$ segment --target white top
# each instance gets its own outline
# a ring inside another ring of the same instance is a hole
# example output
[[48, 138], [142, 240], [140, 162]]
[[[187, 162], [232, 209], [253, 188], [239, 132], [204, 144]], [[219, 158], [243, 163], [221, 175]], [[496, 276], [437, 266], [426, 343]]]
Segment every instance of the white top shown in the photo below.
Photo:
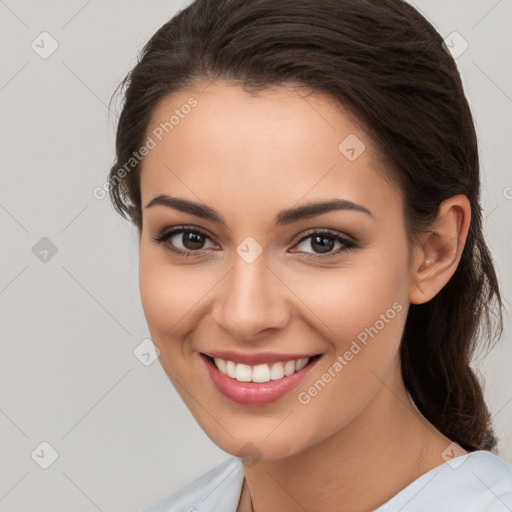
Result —
[[[429, 471], [414, 481], [387, 502], [374, 511], [376, 512], [512, 512], [512, 465], [501, 458], [487, 451], [479, 450], [453, 459]], [[178, 492], [142, 512], [236, 512], [240, 497], [244, 478], [242, 458], [232, 457], [207, 472]]]

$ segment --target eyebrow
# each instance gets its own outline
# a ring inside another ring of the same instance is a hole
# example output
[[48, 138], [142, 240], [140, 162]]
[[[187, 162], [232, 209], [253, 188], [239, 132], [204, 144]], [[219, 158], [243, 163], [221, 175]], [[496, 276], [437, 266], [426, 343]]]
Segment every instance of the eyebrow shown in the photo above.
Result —
[[[274, 225], [287, 225], [302, 220], [318, 216], [333, 211], [345, 210], [361, 212], [373, 217], [371, 211], [359, 204], [343, 199], [334, 199], [330, 200], [315, 202], [311, 202], [301, 206], [281, 210], [276, 216], [274, 220]], [[218, 223], [225, 226], [226, 224], [225, 220], [221, 214], [209, 206], [191, 201], [187, 199], [173, 197], [163, 194], [155, 197], [147, 204], [145, 208], [149, 208], [158, 205], [164, 206], [205, 219]]]

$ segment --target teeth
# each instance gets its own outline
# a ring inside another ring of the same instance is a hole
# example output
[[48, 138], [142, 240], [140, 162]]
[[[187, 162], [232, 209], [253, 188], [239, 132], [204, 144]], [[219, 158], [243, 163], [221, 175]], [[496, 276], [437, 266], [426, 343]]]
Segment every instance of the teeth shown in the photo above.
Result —
[[252, 381], [261, 383], [270, 381], [271, 377], [271, 373], [268, 364], [260, 364], [252, 367]]
[[252, 378], [252, 370], [251, 366], [243, 364], [237, 364], [236, 367], [236, 371], [235, 376], [236, 380], [244, 382], [250, 382]]
[[310, 358], [304, 358], [296, 361], [278, 362], [271, 365], [263, 364], [252, 366], [240, 363], [236, 364], [232, 361], [228, 361], [218, 358], [214, 358], [215, 365], [221, 373], [242, 382], [252, 382], [263, 383], [272, 380], [277, 380], [290, 375], [302, 369], [309, 362]]
[[284, 368], [283, 364], [278, 362], [279, 363], [274, 363], [270, 369], [270, 379], [273, 380], [278, 380], [284, 377]]
[[284, 367], [284, 374], [285, 376], [289, 376], [290, 375], [296, 371], [296, 365], [295, 361], [287, 361]]
[[227, 361], [226, 364], [226, 375], [227, 375], [232, 378], [235, 378], [236, 376], [236, 365], [235, 363], [231, 361]]
[[303, 368], [307, 363], [309, 359], [308, 358], [304, 358], [304, 359], [299, 360], [297, 364], [296, 371], [297, 371]]
[[227, 362], [221, 359], [217, 358], [215, 360], [215, 363], [217, 367], [221, 372], [221, 373], [226, 374], [227, 372]]

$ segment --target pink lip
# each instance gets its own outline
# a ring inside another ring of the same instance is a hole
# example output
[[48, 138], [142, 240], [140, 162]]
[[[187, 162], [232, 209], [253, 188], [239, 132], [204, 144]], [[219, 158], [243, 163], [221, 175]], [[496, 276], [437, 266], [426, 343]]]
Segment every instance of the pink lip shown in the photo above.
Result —
[[281, 379], [263, 383], [245, 382], [241, 382], [226, 375], [222, 374], [211, 360], [203, 354], [199, 354], [204, 363], [211, 379], [213, 383], [220, 392], [229, 399], [240, 404], [252, 406], [259, 406], [274, 402], [281, 398], [302, 382], [311, 370], [317, 363], [319, 358], [316, 358], [299, 371]]
[[231, 361], [248, 365], [253, 366], [266, 363], [270, 364], [278, 362], [286, 362], [292, 360], [297, 360], [312, 357], [317, 354], [281, 354], [269, 352], [265, 352], [253, 353], [255, 354], [230, 351], [210, 351], [203, 353], [213, 358], [220, 358], [226, 361]]

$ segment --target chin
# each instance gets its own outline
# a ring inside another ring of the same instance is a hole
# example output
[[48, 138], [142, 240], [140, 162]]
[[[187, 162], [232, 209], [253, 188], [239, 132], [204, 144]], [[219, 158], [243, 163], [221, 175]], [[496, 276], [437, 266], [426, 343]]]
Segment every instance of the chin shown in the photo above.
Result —
[[[271, 461], [278, 460], [293, 456], [307, 448], [307, 444], [298, 444], [299, 432], [292, 432], [284, 429], [279, 433], [270, 431], [270, 436], [267, 432], [267, 429], [258, 428], [254, 433], [246, 429], [240, 429], [237, 434], [230, 436], [225, 430], [216, 428], [214, 433], [203, 428], [211, 441], [224, 451], [230, 455], [244, 459], [249, 466], [258, 461]], [[226, 431], [234, 432], [229, 430], [228, 425]]]

